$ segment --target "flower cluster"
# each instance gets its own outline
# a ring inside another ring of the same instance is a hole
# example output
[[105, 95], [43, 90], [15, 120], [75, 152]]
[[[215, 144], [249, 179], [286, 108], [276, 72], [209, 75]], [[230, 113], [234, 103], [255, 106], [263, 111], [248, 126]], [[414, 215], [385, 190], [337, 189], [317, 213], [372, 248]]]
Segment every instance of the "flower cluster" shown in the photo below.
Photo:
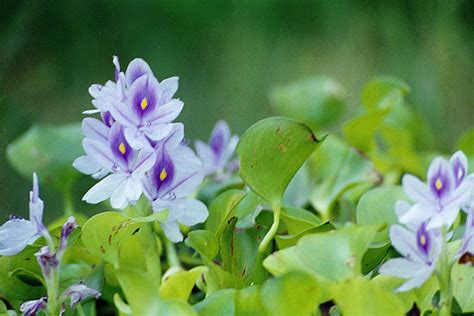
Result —
[[[113, 57], [115, 68], [115, 81], [109, 81], [104, 85], [92, 85], [89, 90], [93, 98], [92, 104], [96, 107], [85, 114], [100, 113], [101, 120], [89, 117], [83, 120], [82, 128], [84, 136], [83, 145], [85, 155], [74, 161], [74, 166], [80, 171], [101, 180], [84, 195], [83, 200], [94, 204], [109, 199], [113, 208], [122, 209], [136, 202], [143, 193], [150, 201], [155, 212], [169, 211], [167, 220], [162, 224], [165, 234], [171, 241], [179, 242], [183, 237], [179, 230], [179, 224], [191, 226], [205, 221], [208, 215], [207, 207], [201, 202], [195, 199], [189, 198], [197, 189], [203, 180], [205, 174], [202, 162], [184, 142], [184, 124], [173, 122], [183, 109], [183, 102], [173, 97], [178, 89], [178, 77], [172, 77], [158, 82], [147, 63], [141, 59], [134, 59], [128, 66], [125, 73], [121, 71], [118, 57]], [[220, 147], [225, 139], [218, 141]]]
[[[14, 216], [0, 227], [0, 255], [7, 256], [12, 256], [17, 254], [24, 250], [28, 245], [32, 244], [41, 236], [46, 240], [47, 245], [42, 247], [35, 255], [41, 268], [44, 280], [49, 289], [53, 287], [58, 288], [60, 284], [57, 284], [60, 264], [66, 250], [68, 238], [77, 226], [74, 217], [69, 217], [62, 227], [58, 244], [56, 246], [51, 235], [42, 220], [44, 207], [44, 203], [39, 196], [39, 185], [37, 175], [33, 173], [33, 188], [30, 194], [30, 201], [29, 205], [30, 215], [30, 220], [28, 220]], [[97, 291], [80, 284], [74, 284], [67, 289], [62, 295], [60, 299], [61, 304], [71, 298], [71, 308], [80, 301], [87, 299], [92, 296], [98, 298], [101, 294]], [[20, 311], [27, 315], [35, 315], [38, 311], [48, 308], [48, 297], [46, 296], [35, 300], [25, 302], [20, 307]]]
[[446, 244], [452, 236], [450, 229], [458, 217], [461, 209], [468, 213], [462, 245], [457, 254], [452, 260], [456, 260], [466, 254], [474, 255], [474, 198], [473, 194], [474, 186], [474, 174], [468, 175], [468, 164], [467, 159], [463, 152], [458, 151], [448, 161], [440, 157], [433, 159], [428, 170], [426, 184], [412, 175], [405, 175], [402, 180], [404, 190], [408, 197], [413, 200], [413, 204], [403, 201], [397, 201], [395, 209], [399, 222], [405, 226], [393, 225], [390, 230], [390, 237], [393, 247], [404, 257], [389, 260], [381, 266], [379, 273], [409, 279], [397, 291], [405, 291], [421, 286], [433, 273], [437, 268], [437, 262], [442, 252], [446, 251]]

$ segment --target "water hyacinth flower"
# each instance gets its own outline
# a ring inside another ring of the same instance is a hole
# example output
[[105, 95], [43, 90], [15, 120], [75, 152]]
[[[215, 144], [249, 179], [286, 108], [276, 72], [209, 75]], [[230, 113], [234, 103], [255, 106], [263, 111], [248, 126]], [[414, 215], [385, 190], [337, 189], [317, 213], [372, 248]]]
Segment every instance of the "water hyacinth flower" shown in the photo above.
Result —
[[203, 165], [206, 175], [214, 175], [220, 180], [224, 179], [231, 173], [238, 169], [239, 164], [237, 159], [233, 160], [232, 159], [235, 155], [235, 151], [239, 138], [236, 134], [232, 136], [228, 124], [224, 121], [218, 121], [211, 133], [208, 144], [206, 144], [198, 139], [195, 143], [196, 152], [203, 162]]
[[380, 274], [395, 276], [399, 278], [410, 279], [396, 290], [400, 292], [409, 290], [413, 288], [420, 287], [433, 273], [436, 268], [436, 263], [441, 251], [442, 245], [441, 241], [442, 237], [438, 230], [427, 230], [427, 224], [422, 223], [415, 232], [412, 231], [399, 225], [393, 225], [390, 230], [390, 237], [393, 247], [404, 257], [391, 259], [384, 263], [379, 270]]
[[450, 227], [458, 215], [459, 210], [469, 201], [471, 194], [473, 184], [470, 177], [466, 177], [467, 164], [467, 160], [462, 152], [457, 152], [451, 158], [449, 162], [440, 157], [434, 159], [430, 165], [427, 176], [427, 184], [422, 183], [419, 179], [412, 175], [405, 175], [402, 180], [403, 187], [407, 195], [415, 201], [415, 205], [406, 212], [399, 219], [401, 223], [407, 224], [414, 221], [428, 221], [428, 229], [441, 227], [443, 225]]
[[5, 256], [12, 256], [22, 251], [26, 246], [35, 242], [42, 235], [46, 238], [51, 239], [47, 230], [42, 221], [44, 207], [44, 203], [39, 196], [39, 187], [37, 175], [34, 172], [33, 177], [33, 188], [30, 193], [29, 212], [30, 221], [25, 219], [13, 216], [5, 223], [0, 228], [0, 255]]
[[47, 297], [41, 297], [40, 299], [27, 301], [21, 304], [20, 309], [21, 312], [26, 316], [32, 316], [37, 314], [38, 312], [47, 308]]
[[87, 155], [103, 168], [111, 173], [94, 186], [84, 195], [83, 199], [89, 203], [95, 204], [110, 198], [111, 206], [118, 209], [123, 209], [129, 204], [138, 200], [143, 190], [141, 181], [147, 171], [153, 167], [156, 159], [156, 152], [147, 152], [134, 150], [130, 145], [125, 138], [123, 128], [119, 123], [115, 122], [110, 129], [108, 137], [108, 143], [104, 145], [104, 142], [96, 139], [86, 138], [83, 141], [83, 147]]
[[65, 301], [69, 298], [70, 300], [70, 307], [73, 308], [80, 302], [92, 298], [98, 299], [101, 295], [102, 294], [98, 291], [94, 289], [90, 288], [83, 284], [74, 284], [67, 288], [64, 292], [62, 296], [62, 300]]
[[472, 201], [470, 205], [467, 209], [468, 214], [466, 219], [465, 228], [465, 232], [462, 241], [461, 248], [459, 249], [457, 258], [461, 258], [460, 262], [463, 261], [461, 257], [465, 256], [470, 258], [474, 258], [474, 201]]
[[182, 128], [177, 127], [173, 131], [171, 135], [157, 145], [157, 149], [159, 154], [154, 166], [148, 173], [144, 183], [145, 193], [152, 203], [153, 209], [156, 213], [167, 209], [169, 213], [167, 218], [161, 225], [168, 239], [174, 242], [178, 242], [182, 240], [183, 236], [179, 228], [179, 224], [190, 226], [204, 222], [209, 214], [207, 208], [202, 202], [188, 197], [194, 193], [204, 178], [204, 174], [201, 161], [193, 152], [190, 148], [182, 144], [183, 134]]
[[52, 252], [49, 246], [45, 246], [41, 248], [39, 252], [35, 253], [35, 255], [40, 266], [44, 277], [47, 278], [51, 275], [52, 271], [57, 269], [59, 265], [59, 261], [55, 253]]
[[184, 105], [183, 102], [177, 99], [170, 99], [168, 95], [164, 95], [156, 78], [151, 75], [143, 75], [132, 83], [126, 97], [124, 102], [110, 99], [112, 105], [110, 111], [115, 120], [121, 123], [125, 128], [125, 136], [127, 140], [134, 149], [142, 149], [153, 150], [149, 140], [156, 141], [161, 140], [169, 134], [173, 125], [169, 124], [179, 115]]

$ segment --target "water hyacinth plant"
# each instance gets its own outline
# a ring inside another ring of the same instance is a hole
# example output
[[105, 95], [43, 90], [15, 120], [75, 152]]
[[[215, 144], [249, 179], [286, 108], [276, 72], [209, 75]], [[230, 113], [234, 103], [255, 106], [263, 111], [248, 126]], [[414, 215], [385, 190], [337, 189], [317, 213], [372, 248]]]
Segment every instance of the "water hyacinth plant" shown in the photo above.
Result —
[[[192, 149], [185, 137], [185, 125], [176, 121], [185, 104], [177, 98], [178, 77], [159, 80], [144, 59], [133, 59], [123, 73], [118, 57], [113, 56], [114, 78], [104, 84], [94, 84], [89, 89], [94, 109], [84, 111], [86, 116], [68, 143], [82, 143], [83, 152], [69, 161], [67, 169], [34, 164], [33, 188], [30, 193], [29, 220], [14, 215], [0, 227], [0, 314], [55, 315], [420, 315], [474, 314], [474, 179], [471, 143], [461, 142], [452, 156], [425, 154], [400, 141], [395, 135], [403, 134], [406, 139], [418, 138], [409, 128], [413, 111], [405, 102], [406, 84], [393, 78], [381, 77], [373, 79], [363, 91], [365, 112], [343, 124], [342, 133], [330, 132], [319, 117], [308, 116], [303, 123], [284, 117], [271, 117], [255, 123], [241, 136], [233, 135], [226, 121], [217, 122], [207, 142], [196, 140]], [[82, 201], [109, 211], [98, 212], [88, 218], [73, 208], [66, 208], [65, 215], [49, 225], [43, 223], [43, 203], [39, 194], [39, 180], [60, 183], [70, 175], [78, 176], [75, 170], [98, 181], [82, 195]], [[298, 107], [284, 106], [286, 115], [301, 119], [300, 111], [320, 113], [332, 124], [336, 121], [327, 102], [335, 102], [341, 110], [345, 102], [339, 89], [325, 89], [327, 78], [291, 84], [291, 89], [280, 88], [272, 97], [278, 108], [295, 98], [299, 100]], [[27, 139], [15, 140], [9, 151], [12, 161], [28, 151], [16, 151]], [[307, 99], [308, 91], [316, 91], [318, 97]], [[14, 165], [21, 174], [25, 165]], [[420, 179], [427, 169], [426, 182]], [[362, 132], [368, 124], [374, 128]]]

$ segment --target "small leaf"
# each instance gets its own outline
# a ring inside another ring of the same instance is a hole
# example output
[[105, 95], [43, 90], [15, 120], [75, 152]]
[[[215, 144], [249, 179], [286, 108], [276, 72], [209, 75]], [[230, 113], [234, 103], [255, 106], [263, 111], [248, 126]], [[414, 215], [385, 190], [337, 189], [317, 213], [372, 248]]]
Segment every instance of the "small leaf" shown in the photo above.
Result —
[[410, 90], [409, 86], [404, 82], [398, 79], [384, 76], [380, 76], [373, 79], [364, 87], [362, 94], [362, 103], [370, 110], [378, 107], [382, 107], [386, 106], [387, 99], [392, 98], [397, 94], [406, 95]]
[[314, 128], [324, 128], [329, 126], [338, 120], [343, 113], [345, 106], [345, 99], [346, 95], [342, 86], [336, 81], [327, 77], [314, 77], [295, 82], [285, 86], [275, 88], [271, 94], [271, 100], [272, 104], [281, 115], [287, 116], [303, 122]]
[[292, 235], [298, 234], [309, 229], [316, 227], [322, 224], [322, 221], [314, 214], [307, 210], [299, 208], [289, 207], [283, 207], [281, 211], [281, 218], [287, 229], [289, 234]]
[[194, 286], [197, 280], [204, 272], [208, 271], [208, 268], [204, 266], [199, 266], [187, 271], [180, 271], [171, 275], [163, 281], [159, 290], [160, 296], [163, 299], [175, 299], [187, 302]]
[[407, 201], [408, 199], [401, 186], [396, 186], [386, 185], [388, 186], [383, 186], [367, 191], [360, 199], [357, 206], [357, 223], [363, 225], [383, 225], [384, 229], [378, 233], [374, 242], [379, 243], [378, 247], [389, 241], [389, 229], [392, 224], [399, 223], [395, 211], [395, 205], [396, 201], [401, 200]]
[[474, 286], [473, 288], [474, 280], [474, 267], [466, 264], [457, 264], [453, 266], [451, 278], [453, 286], [453, 294], [457, 301], [463, 313], [474, 313]]
[[300, 272], [291, 272], [283, 276], [272, 279], [264, 284], [261, 291], [262, 302], [269, 315], [277, 315], [286, 316], [299, 315], [309, 315], [313, 313], [319, 304], [320, 293], [318, 283], [307, 274]]
[[404, 314], [404, 307], [401, 300], [396, 297], [393, 293], [381, 287], [380, 287], [366, 279], [359, 278], [355, 278], [346, 281], [337, 286], [335, 293], [335, 302], [344, 315], [377, 315], [398, 316]]
[[309, 128], [305, 125], [286, 118], [278, 117], [273, 117], [259, 121], [247, 130], [239, 141], [237, 151], [240, 156], [241, 168], [240, 173], [243, 180], [257, 193], [271, 203], [279, 203], [288, 184], [307, 158], [312, 154], [320, 142]]
[[209, 211], [209, 216], [205, 224], [205, 228], [209, 231], [215, 233], [216, 237], [219, 238], [228, 220], [234, 215], [233, 212], [234, 207], [240, 202], [245, 195], [245, 191], [233, 189], [224, 192], [220, 195], [210, 204]]
[[275, 240], [277, 244], [279, 249], [282, 249], [290, 247], [296, 245], [297, 242], [303, 237], [307, 235], [318, 233], [327, 232], [336, 228], [331, 223], [327, 222], [325, 223], [320, 225], [306, 230], [301, 232], [294, 235], [279, 235], [275, 236]]
[[211, 316], [218, 315], [235, 316], [235, 297], [236, 289], [223, 289], [223, 290], [216, 292], [212, 294], [204, 300], [195, 305], [194, 304], [194, 309], [202, 316]]
[[188, 236], [185, 241], [186, 245], [196, 250], [204, 259], [211, 260], [218, 254], [219, 247], [218, 242], [214, 234], [209, 231], [205, 230], [195, 230], [188, 233]]

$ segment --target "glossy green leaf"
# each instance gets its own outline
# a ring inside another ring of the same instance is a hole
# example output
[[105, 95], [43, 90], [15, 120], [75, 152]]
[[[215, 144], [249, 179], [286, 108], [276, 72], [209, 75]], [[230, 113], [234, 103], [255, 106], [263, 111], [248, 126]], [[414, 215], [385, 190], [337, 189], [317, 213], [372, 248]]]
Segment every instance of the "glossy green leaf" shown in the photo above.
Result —
[[173, 274], [164, 279], [159, 290], [160, 296], [163, 299], [175, 299], [187, 302], [194, 286], [198, 278], [200, 278], [202, 274], [208, 270], [208, 268], [204, 266], [199, 266], [187, 271], [180, 271]]
[[198, 312], [200, 316], [207, 316], [222, 315], [231, 316], [235, 315], [235, 297], [236, 289], [225, 289], [212, 294], [204, 300], [195, 305], [194, 304], [194, 309]]
[[33, 282], [29, 282], [29, 279], [23, 278], [17, 272], [22, 272], [23, 277], [25, 274], [36, 275], [41, 275], [41, 270], [34, 255], [40, 248], [36, 246], [29, 246], [19, 254], [12, 256], [0, 256], [0, 294], [11, 300], [18, 300], [23, 301], [40, 297], [45, 294], [45, 290], [41, 284], [37, 279], [33, 279]]
[[215, 236], [212, 232], [205, 230], [194, 230], [196, 231], [191, 231], [185, 241], [186, 245], [196, 250], [204, 259], [211, 260], [218, 254], [219, 246], [218, 242]]
[[[93, 254], [112, 264], [117, 268], [120, 266], [121, 257], [125, 259], [125, 266], [130, 265], [137, 267], [143, 266], [144, 259], [144, 255], [139, 238], [140, 229], [144, 222], [136, 222], [132, 219], [116, 212], [105, 212], [96, 215], [89, 219], [84, 225], [82, 229], [82, 240], [86, 248]], [[125, 258], [120, 255], [125, 254]], [[134, 253], [134, 257], [129, 255]]]
[[316, 182], [315, 188], [311, 196], [312, 205], [319, 211], [324, 218], [329, 219], [330, 213], [334, 206], [335, 201], [347, 190], [361, 183], [374, 183], [380, 180], [380, 176], [376, 171], [371, 161], [333, 135], [329, 135], [326, 140], [320, 147], [311, 160], [313, 167], [312, 175]]
[[285, 225], [290, 235], [295, 235], [307, 230], [318, 226], [322, 224], [321, 219], [314, 214], [307, 210], [299, 208], [291, 207], [282, 207], [281, 214], [281, 220]]
[[275, 240], [277, 244], [279, 249], [282, 249], [290, 247], [296, 245], [297, 242], [304, 236], [316, 233], [328, 232], [329, 231], [335, 229], [335, 228], [331, 223], [327, 222], [325, 223], [320, 225], [300, 232], [296, 234], [292, 235], [279, 235], [275, 236]]
[[290, 119], [279, 117], [273, 117], [259, 121], [247, 130], [241, 138], [237, 147], [237, 151], [240, 157], [241, 168], [240, 173], [243, 180], [257, 193], [271, 203], [279, 203], [288, 184], [307, 158], [312, 154], [320, 142], [306, 125], [297, 122]]
[[234, 207], [242, 200], [245, 195], [245, 191], [233, 189], [224, 192], [220, 195], [210, 204], [209, 209], [209, 214], [208, 218], [205, 223], [205, 227], [207, 231], [213, 232], [219, 239], [227, 222], [230, 218], [234, 216]]
[[399, 200], [404, 200], [409, 201], [401, 186], [386, 185], [370, 190], [363, 195], [360, 199], [357, 206], [357, 223], [363, 225], [383, 225], [383, 230], [378, 233], [374, 242], [379, 243], [379, 246], [389, 242], [389, 229], [391, 225], [398, 223], [398, 219], [395, 210], [395, 203]]
[[337, 286], [335, 292], [335, 301], [341, 311], [345, 315], [378, 315], [397, 316], [404, 315], [404, 306], [401, 300], [395, 296], [392, 292], [380, 287], [366, 279], [359, 278], [356, 278], [345, 281]]
[[293, 315], [309, 315], [316, 310], [320, 302], [318, 301], [320, 296], [319, 287], [315, 280], [306, 274], [299, 272], [291, 272], [283, 276], [272, 279], [267, 282], [262, 286], [261, 295], [263, 305], [270, 315], [292, 316]]
[[451, 277], [452, 282], [453, 286], [453, 295], [456, 299], [463, 313], [474, 313], [474, 267], [466, 264], [457, 264], [453, 266]]
[[275, 88], [271, 94], [271, 100], [272, 104], [277, 110], [279, 114], [293, 118], [304, 122], [313, 128], [323, 128], [329, 126], [338, 120], [343, 113], [345, 106], [345, 92], [342, 86], [336, 81], [330, 78], [321, 76], [301, 80], [288, 85]]
[[10, 163], [16, 171], [25, 177], [30, 178], [33, 172], [37, 172], [41, 179], [46, 179], [60, 189], [66, 181], [70, 181], [79, 174], [72, 166], [73, 161], [78, 157], [83, 154], [81, 142], [83, 137], [82, 136], [80, 124], [75, 123], [56, 127], [54, 126], [34, 126], [10, 144], [7, 150], [7, 157]]
[[280, 275], [293, 270], [308, 272], [319, 279], [330, 281], [340, 281], [360, 274], [362, 258], [377, 233], [377, 227], [371, 226], [349, 226], [338, 230], [308, 235], [300, 239], [294, 247], [290, 247], [276, 252], [266, 258], [263, 263], [265, 267], [274, 275]]

